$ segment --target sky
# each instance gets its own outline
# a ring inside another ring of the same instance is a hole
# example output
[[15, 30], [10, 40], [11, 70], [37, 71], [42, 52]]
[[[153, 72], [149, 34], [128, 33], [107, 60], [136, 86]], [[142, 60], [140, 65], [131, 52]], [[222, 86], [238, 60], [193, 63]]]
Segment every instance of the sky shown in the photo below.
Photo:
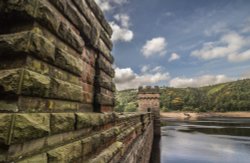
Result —
[[113, 30], [112, 40], [114, 45], [112, 52], [115, 59], [114, 67], [116, 75], [114, 81], [118, 90], [130, 89], [146, 85], [155, 85], [181, 88], [188, 87], [197, 87], [216, 84], [231, 81], [248, 78], [250, 77], [250, 0], [94, 0], [99, 4], [105, 15]]

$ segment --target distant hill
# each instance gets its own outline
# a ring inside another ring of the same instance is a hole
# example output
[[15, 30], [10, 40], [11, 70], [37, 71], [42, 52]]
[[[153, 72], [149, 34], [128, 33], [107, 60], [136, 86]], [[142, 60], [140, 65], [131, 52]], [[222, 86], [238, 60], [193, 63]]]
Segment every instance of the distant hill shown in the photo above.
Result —
[[[237, 80], [239, 81], [225, 83], [209, 86], [197, 88], [178, 88], [162, 87], [160, 91], [161, 91], [161, 111], [193, 111], [197, 112], [216, 111], [250, 111], [250, 79], [245, 79], [243, 80]], [[137, 89], [132, 89], [130, 90], [118, 91], [116, 94], [116, 105], [115, 109], [120, 112], [125, 111], [135, 111], [137, 107]]]

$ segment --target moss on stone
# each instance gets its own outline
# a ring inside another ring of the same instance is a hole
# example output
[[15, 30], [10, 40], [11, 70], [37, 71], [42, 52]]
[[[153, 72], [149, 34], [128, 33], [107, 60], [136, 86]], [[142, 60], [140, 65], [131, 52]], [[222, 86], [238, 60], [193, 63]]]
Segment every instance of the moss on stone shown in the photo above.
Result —
[[59, 163], [57, 162], [64, 163], [68, 163], [75, 159], [80, 158], [82, 155], [82, 145], [81, 141], [76, 141], [78, 142], [71, 143], [49, 151], [48, 154], [49, 162], [52, 163]]
[[43, 137], [49, 135], [50, 131], [50, 121], [49, 119], [50, 115], [46, 113], [29, 113], [25, 114], [16, 114], [15, 117], [15, 122], [13, 131], [13, 135], [11, 143], [20, 143], [25, 141]]
[[51, 115], [51, 133], [53, 134], [65, 132], [74, 130], [75, 118], [75, 117], [74, 113], [54, 113], [52, 114]]

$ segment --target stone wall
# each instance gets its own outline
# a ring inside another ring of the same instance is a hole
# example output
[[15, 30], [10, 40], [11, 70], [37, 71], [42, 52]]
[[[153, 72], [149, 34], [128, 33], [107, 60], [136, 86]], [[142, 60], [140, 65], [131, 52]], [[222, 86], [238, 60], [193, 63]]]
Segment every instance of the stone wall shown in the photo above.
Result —
[[[32, 162], [41, 163], [51, 163], [56, 162], [60, 163], [64, 162], [99, 163], [138, 163], [138, 160], [145, 159], [139, 163], [147, 163], [150, 157], [151, 148], [153, 137], [152, 138], [153, 133], [152, 118], [150, 113], [138, 114], [132, 114], [120, 115], [113, 113], [109, 113], [103, 114], [99, 113], [53, 113], [49, 114], [45, 113], [33, 113], [31, 114], [0, 114], [0, 148], [0, 162], [9, 162], [28, 163]], [[146, 143], [148, 148], [144, 148]], [[142, 156], [141, 151], [145, 151]]]
[[[0, 162], [43, 163], [63, 162], [114, 163], [122, 162], [135, 163], [146, 163], [149, 159], [152, 141], [153, 120], [150, 113], [141, 113], [121, 115], [113, 113], [115, 87], [112, 81], [114, 74], [112, 64], [114, 60], [111, 54], [112, 44], [110, 39], [112, 32], [100, 9], [93, 0], [0, 0], [0, 130]], [[141, 149], [146, 142], [149, 149]], [[139, 152], [143, 150], [143, 156]]]
[[6, 97], [8, 104], [4, 99], [0, 105], [7, 105], [10, 107], [1, 108], [1, 111], [20, 112], [64, 112], [65, 110], [72, 111], [112, 111], [114, 103], [113, 93], [115, 89], [112, 79], [114, 76], [114, 71], [112, 68], [113, 58], [110, 52], [112, 48], [112, 43], [110, 39], [112, 32], [111, 28], [105, 20], [98, 6], [91, 0], [74, 0], [70, 1], [64, 0], [1, 0], [0, 3], [0, 59], [1, 65], [0, 84], [1, 96]]

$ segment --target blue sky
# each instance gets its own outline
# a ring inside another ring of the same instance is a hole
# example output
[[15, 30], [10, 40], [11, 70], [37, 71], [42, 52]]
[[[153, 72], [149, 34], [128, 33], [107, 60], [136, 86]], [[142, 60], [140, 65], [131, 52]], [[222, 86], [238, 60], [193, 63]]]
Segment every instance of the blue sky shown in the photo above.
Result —
[[220, 83], [250, 77], [250, 0], [140, 0], [96, 0], [104, 12], [107, 19], [110, 23], [114, 32], [112, 39], [114, 43], [114, 47], [112, 52], [115, 58], [115, 68], [116, 74], [115, 81], [118, 89], [136, 88], [140, 85], [160, 85], [176, 87], [195, 87]]

